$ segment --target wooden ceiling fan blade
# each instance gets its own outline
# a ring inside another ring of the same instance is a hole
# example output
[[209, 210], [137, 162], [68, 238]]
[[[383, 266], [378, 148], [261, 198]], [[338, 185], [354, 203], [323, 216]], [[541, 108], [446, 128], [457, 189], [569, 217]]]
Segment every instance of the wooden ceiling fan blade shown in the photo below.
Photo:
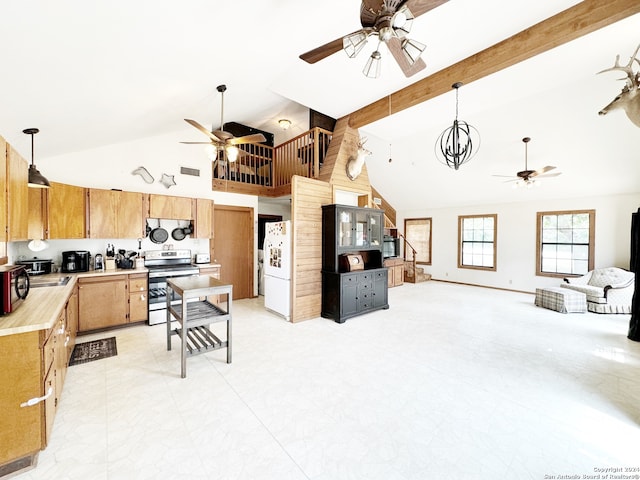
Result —
[[536, 178], [545, 178], [556, 177], [562, 174], [560, 173], [562, 172], [554, 172], [556, 173], [551, 173], [536, 175]]
[[407, 78], [417, 73], [426, 68], [426, 63], [420, 58], [412, 64], [410, 64], [408, 59], [406, 58], [402, 49], [402, 41], [397, 37], [391, 37], [386, 43], [387, 47]]
[[546, 166], [541, 169], [535, 171], [530, 175], [533, 176], [538, 176], [556, 168], [555, 166]]
[[300, 55], [299, 58], [303, 60], [308, 63], [313, 64], [343, 49], [343, 37], [340, 38], [323, 45]]
[[417, 17], [449, 1], [447, 0], [408, 0], [405, 4], [406, 6], [415, 17]]
[[178, 143], [185, 144], [195, 144], [210, 145], [213, 143], [211, 142], [180, 142]]
[[214, 141], [216, 142], [220, 142], [220, 139], [213, 134], [215, 133], [213, 133], [194, 120], [188, 119], [184, 119], [185, 121], [199, 130], [210, 138]]
[[257, 134], [253, 134], [235, 138], [228, 139], [226, 143], [234, 145], [252, 143], [261, 143], [266, 141], [265, 135], [259, 133]]

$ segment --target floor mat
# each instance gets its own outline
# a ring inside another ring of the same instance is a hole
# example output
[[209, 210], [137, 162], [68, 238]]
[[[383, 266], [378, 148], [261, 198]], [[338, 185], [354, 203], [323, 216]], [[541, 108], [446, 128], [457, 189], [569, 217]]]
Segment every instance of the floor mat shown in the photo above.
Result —
[[70, 366], [89, 362], [117, 355], [116, 341], [116, 337], [107, 338], [80, 343], [75, 345], [69, 364]]

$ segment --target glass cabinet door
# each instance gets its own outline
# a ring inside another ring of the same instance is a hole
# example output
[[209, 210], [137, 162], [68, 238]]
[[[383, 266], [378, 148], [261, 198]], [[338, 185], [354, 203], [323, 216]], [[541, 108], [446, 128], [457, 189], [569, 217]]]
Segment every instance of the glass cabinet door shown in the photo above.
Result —
[[355, 246], [362, 247], [369, 245], [369, 216], [368, 212], [361, 211], [357, 211], [355, 215]]
[[382, 217], [379, 213], [375, 212], [370, 212], [370, 246], [378, 246], [382, 245], [382, 240], [381, 236], [383, 231], [382, 221]]
[[339, 209], [337, 213], [338, 219], [338, 247], [348, 247], [353, 245], [353, 212], [350, 210]]

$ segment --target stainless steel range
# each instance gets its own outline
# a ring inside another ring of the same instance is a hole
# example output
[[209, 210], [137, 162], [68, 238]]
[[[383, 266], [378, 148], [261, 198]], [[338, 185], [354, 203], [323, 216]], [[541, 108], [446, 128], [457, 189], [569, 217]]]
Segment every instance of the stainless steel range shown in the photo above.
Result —
[[[171, 278], [199, 275], [199, 268], [192, 265], [191, 260], [191, 250], [154, 250], [156, 251], [145, 251], [144, 265], [149, 271], [148, 275], [149, 303], [149, 326], [166, 322], [166, 311], [167, 279]], [[177, 299], [172, 299], [171, 303], [179, 303]]]

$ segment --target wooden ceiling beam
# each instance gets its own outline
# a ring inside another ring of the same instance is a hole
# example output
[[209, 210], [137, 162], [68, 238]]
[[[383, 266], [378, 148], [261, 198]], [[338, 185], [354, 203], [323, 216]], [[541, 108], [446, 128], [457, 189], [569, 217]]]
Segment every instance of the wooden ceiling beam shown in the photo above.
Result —
[[576, 5], [522, 31], [509, 38], [471, 56], [349, 114], [349, 127], [359, 128], [450, 91], [454, 82], [470, 83], [561, 45], [640, 12], [640, 0], [584, 0]]

